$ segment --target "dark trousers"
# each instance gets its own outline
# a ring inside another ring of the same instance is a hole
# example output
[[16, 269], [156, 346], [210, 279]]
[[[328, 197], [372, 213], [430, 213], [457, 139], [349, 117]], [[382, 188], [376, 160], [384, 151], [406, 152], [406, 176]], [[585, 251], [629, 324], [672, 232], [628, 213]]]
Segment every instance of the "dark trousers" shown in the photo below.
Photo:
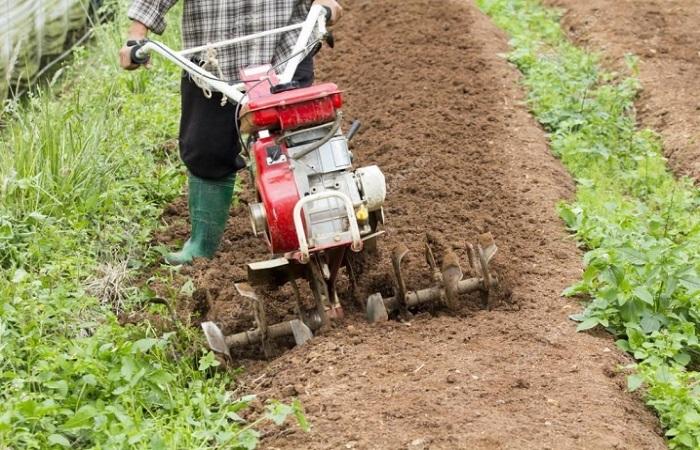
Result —
[[[229, 101], [225, 106], [221, 106], [222, 93], [212, 92], [212, 98], [207, 98], [186, 73], [181, 80], [181, 114], [179, 140], [180, 156], [188, 170], [197, 177], [208, 179], [218, 179], [229, 176], [244, 167], [243, 161], [238, 156], [241, 149], [236, 127], [236, 105]], [[294, 79], [303, 86], [310, 86], [314, 80], [313, 56], [309, 55], [297, 68]]]

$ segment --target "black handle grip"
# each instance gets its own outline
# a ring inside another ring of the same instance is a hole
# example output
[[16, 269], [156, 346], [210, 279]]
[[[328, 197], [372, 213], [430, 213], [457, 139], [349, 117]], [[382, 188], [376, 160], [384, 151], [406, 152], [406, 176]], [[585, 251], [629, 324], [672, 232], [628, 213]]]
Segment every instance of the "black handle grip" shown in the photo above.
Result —
[[147, 55], [142, 57], [138, 55], [139, 50], [145, 45], [145, 43], [141, 43], [135, 45], [131, 47], [130, 56], [131, 62], [134, 64], [141, 65], [145, 64], [149, 61], [150, 57]]
[[334, 36], [331, 31], [327, 31], [325, 38], [326, 43], [332, 50], [334, 47], [335, 43]]
[[327, 22], [330, 22], [332, 19], [332, 12], [331, 8], [327, 6], [323, 6], [323, 9], [324, 7]]

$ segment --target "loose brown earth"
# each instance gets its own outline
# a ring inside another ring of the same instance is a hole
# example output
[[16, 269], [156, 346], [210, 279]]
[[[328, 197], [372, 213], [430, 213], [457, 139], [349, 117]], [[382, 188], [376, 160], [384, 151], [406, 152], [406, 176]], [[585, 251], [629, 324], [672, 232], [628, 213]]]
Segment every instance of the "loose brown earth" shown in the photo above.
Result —
[[[427, 233], [466, 259], [465, 243], [490, 230], [501, 248], [496, 265], [512, 290], [494, 311], [483, 311], [471, 304], [455, 317], [439, 311], [419, 314], [409, 321], [368, 326], [359, 313], [353, 313], [334, 329], [306, 345], [288, 350], [272, 361], [239, 360], [246, 369], [236, 393], [256, 392], [262, 400], [300, 398], [313, 428], [306, 434], [294, 427], [269, 429], [262, 443], [265, 448], [299, 448], [652, 449], [665, 448], [657, 420], [636, 397], [625, 391], [625, 377], [617, 369], [628, 362], [609, 336], [577, 333], [568, 316], [581, 308], [576, 302], [562, 299], [559, 293], [581, 275], [581, 254], [557, 217], [555, 203], [572, 195], [574, 185], [561, 165], [550, 153], [543, 133], [523, 106], [517, 71], [498, 55], [507, 51], [507, 38], [469, 2], [449, 0], [439, 4], [425, 0], [347, 1], [346, 16], [336, 30], [337, 48], [320, 56], [319, 79], [334, 81], [347, 90], [345, 116], [362, 119], [366, 126], [353, 143], [359, 165], [378, 164], [386, 174], [389, 190], [386, 233], [378, 258], [365, 266], [361, 296], [388, 286], [391, 279], [388, 250], [403, 241], [419, 256]], [[220, 254], [211, 262], [200, 261], [183, 273], [193, 279], [197, 290], [179, 309], [218, 322], [227, 333], [252, 326], [252, 316], [245, 301], [236, 295], [232, 284], [245, 279], [244, 263], [265, 257], [266, 246], [252, 235], [244, 207], [234, 209]], [[184, 198], [171, 206], [165, 217], [172, 226], [157, 239], [170, 244], [186, 236], [186, 203]], [[409, 287], [420, 287], [428, 270], [417, 255], [410, 262]], [[275, 317], [288, 315], [290, 308], [281, 307], [278, 293], [271, 309]], [[155, 288], [164, 295], [175, 295], [162, 285]]]
[[573, 39], [603, 54], [606, 60], [614, 67], [621, 63], [625, 54], [632, 53], [640, 58], [640, 77], [644, 90], [639, 101], [638, 108], [643, 124], [661, 133], [663, 138], [665, 151], [672, 169], [677, 173], [700, 179], [700, 100], [697, 94], [700, 90], [700, 9], [697, 0], [589, 0], [584, 2], [575, 0], [549, 0], [548, 3], [565, 9], [564, 26]]

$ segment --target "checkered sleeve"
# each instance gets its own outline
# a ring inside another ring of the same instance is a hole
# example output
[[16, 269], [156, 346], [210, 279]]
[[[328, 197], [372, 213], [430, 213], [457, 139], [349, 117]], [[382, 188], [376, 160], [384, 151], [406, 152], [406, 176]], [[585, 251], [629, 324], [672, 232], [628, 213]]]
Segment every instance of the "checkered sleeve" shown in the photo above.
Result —
[[127, 15], [130, 19], [143, 23], [149, 30], [157, 34], [162, 34], [165, 29], [167, 24], [165, 19], [165, 15], [168, 11], [178, 0], [133, 0], [128, 10]]

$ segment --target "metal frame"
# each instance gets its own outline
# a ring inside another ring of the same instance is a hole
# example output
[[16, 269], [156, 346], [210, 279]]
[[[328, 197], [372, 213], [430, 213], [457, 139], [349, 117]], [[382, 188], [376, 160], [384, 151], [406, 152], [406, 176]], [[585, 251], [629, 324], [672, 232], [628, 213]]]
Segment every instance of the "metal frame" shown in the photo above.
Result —
[[326, 34], [326, 20], [325, 11], [323, 7], [319, 5], [313, 5], [310, 10], [308, 16], [304, 23], [296, 43], [292, 50], [293, 57], [287, 64], [280, 78], [282, 84], [291, 82], [298, 66], [304, 58], [306, 56], [303, 51], [308, 45], [308, 43], [311, 38], [314, 28], [318, 23], [319, 32], [322, 36]]
[[338, 198], [344, 203], [349, 223], [349, 231], [352, 241], [351, 249], [359, 252], [362, 248], [362, 241], [352, 201], [347, 195], [339, 191], [326, 191], [320, 193], [307, 196], [300, 199], [296, 204], [293, 211], [293, 216], [295, 228], [299, 244], [299, 250], [301, 254], [301, 263], [307, 263], [310, 258], [310, 252], [302, 217], [302, 208], [309, 203], [330, 198]]

